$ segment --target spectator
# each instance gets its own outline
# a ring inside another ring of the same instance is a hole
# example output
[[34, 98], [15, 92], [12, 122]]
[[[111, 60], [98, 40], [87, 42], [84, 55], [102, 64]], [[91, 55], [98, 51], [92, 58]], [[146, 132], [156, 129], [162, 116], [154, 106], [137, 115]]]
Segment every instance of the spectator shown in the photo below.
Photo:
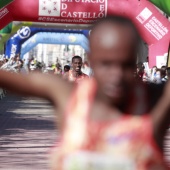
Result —
[[170, 67], [167, 67], [167, 77], [169, 80], [170, 76]]
[[149, 83], [150, 81], [150, 76], [147, 69], [145, 67], [143, 75], [143, 82], [145, 82]]
[[136, 78], [138, 81], [142, 81], [144, 72], [144, 67], [142, 63], [138, 63], [137, 65], [136, 74]]
[[12, 66], [12, 68], [16, 70], [16, 72], [20, 72], [20, 70], [23, 66], [23, 62], [20, 58], [20, 56], [18, 53], [15, 57], [15, 62]]
[[34, 61], [35, 60], [32, 60], [29, 65], [29, 68], [32, 73], [34, 70], [36, 70], [36, 65]]
[[156, 75], [157, 67], [155, 66], [153, 66], [151, 70], [151, 82], [153, 82], [153, 84], [156, 80]]
[[161, 79], [164, 84], [168, 79], [167, 74], [167, 67], [166, 66], [162, 66], [161, 69]]
[[63, 74], [62, 73], [61, 65], [58, 63], [57, 63], [54, 69], [54, 74], [59, 75]]
[[23, 59], [24, 63], [24, 66], [26, 73], [29, 73], [30, 69], [30, 64], [33, 59], [32, 57], [31, 57], [27, 54], [25, 54]]
[[90, 67], [88, 62], [86, 61], [85, 61], [82, 68], [82, 72], [90, 77], [92, 76], [92, 69]]
[[1, 69], [6, 70], [14, 71], [15, 72], [16, 71], [15, 68], [12, 67], [14, 66], [16, 62], [16, 58], [12, 57], [7, 61], [9, 62], [4, 63], [1, 67]]
[[70, 66], [69, 65], [65, 65], [64, 68], [64, 73], [62, 74], [69, 72], [70, 70]]
[[161, 75], [161, 69], [157, 69], [156, 72], [154, 80], [154, 83], [159, 84], [163, 83], [162, 82]]

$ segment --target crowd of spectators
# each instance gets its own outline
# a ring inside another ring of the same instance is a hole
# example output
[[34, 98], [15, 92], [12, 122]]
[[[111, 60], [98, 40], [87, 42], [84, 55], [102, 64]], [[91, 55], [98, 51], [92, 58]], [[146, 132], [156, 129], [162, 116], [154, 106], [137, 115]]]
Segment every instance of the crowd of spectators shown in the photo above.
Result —
[[[21, 73], [26, 74], [33, 72], [41, 72], [46, 74], [50, 74], [61, 75], [61, 76], [67, 72], [69, 72], [70, 69], [72, 69], [72, 65], [70, 64], [64, 65], [64, 67], [62, 67], [60, 63], [51, 64], [47, 65], [45, 65], [45, 63], [37, 61], [34, 57], [27, 59], [20, 59], [20, 55], [18, 53], [16, 56], [9, 59], [5, 58], [6, 57], [1, 57], [0, 60], [0, 69], [1, 69], [17, 73]], [[87, 61], [85, 61], [82, 66], [82, 72], [90, 76], [92, 73], [91, 74], [91, 69]]]
[[19, 54], [16, 55], [16, 56], [9, 59], [5, 58], [1, 58], [0, 63], [0, 69], [7, 70], [13, 72], [17, 72], [17, 73], [21, 72], [22, 67], [23, 69], [23, 65], [24, 63], [22, 59], [21, 61]]
[[[73, 67], [70, 65], [66, 65], [62, 68], [61, 64], [57, 63], [55, 64], [51, 64], [47, 66], [44, 63], [40, 62], [33, 58], [28, 59], [30, 60], [20, 59], [20, 57], [18, 53], [16, 56], [9, 59], [2, 57], [0, 60], [0, 69], [7, 70], [12, 72], [21, 73], [27, 74], [31, 72], [40, 72], [48, 74], [62, 75], [69, 71]], [[146, 83], [153, 83], [158, 84], [165, 83], [168, 79], [170, 76], [170, 67], [163, 66], [160, 68], [156, 68], [158, 67], [154, 66], [150, 69], [148, 65], [148, 63], [138, 63], [136, 69], [136, 71], [134, 75], [135, 76], [137, 80], [142, 81]], [[89, 76], [93, 75], [92, 74], [92, 70], [90, 67], [88, 62], [86, 60], [83, 64], [81, 69], [83, 73], [84, 73]]]
[[[35, 58], [27, 58], [21, 59], [19, 54], [15, 55], [15, 57], [11, 57], [10, 59], [5, 58], [4, 55], [0, 56], [0, 70], [5, 70], [14, 73], [28, 74], [34, 72], [38, 72], [46, 74], [52, 74], [60, 76], [65, 79], [65, 75], [69, 74], [72, 70], [74, 70], [72, 65], [74, 64], [72, 63], [68, 64], [63, 67], [59, 63], [46, 65], [42, 62], [37, 61]], [[81, 64], [80, 72], [81, 71], [89, 77], [93, 76], [92, 75], [92, 70], [90, 67], [88, 62], [86, 60], [85, 62]], [[5, 95], [6, 91], [5, 90], [0, 88], [0, 99], [2, 99]], [[78, 78], [77, 76], [76, 79]], [[75, 74], [74, 76], [76, 76]]]
[[138, 63], [137, 66], [136, 72], [135, 75], [136, 79], [139, 79], [137, 80], [142, 81], [146, 83], [153, 83], [158, 84], [165, 83], [168, 79], [170, 76], [170, 67], [162, 66], [161, 68], [157, 68], [157, 66], [153, 66], [150, 70], [149, 68], [146, 64], [142, 63]]

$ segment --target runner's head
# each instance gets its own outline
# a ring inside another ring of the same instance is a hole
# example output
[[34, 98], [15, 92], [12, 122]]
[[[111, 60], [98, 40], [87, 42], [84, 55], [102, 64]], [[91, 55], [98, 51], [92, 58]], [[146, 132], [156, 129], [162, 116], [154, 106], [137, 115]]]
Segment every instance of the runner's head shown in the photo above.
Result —
[[64, 72], [69, 72], [70, 68], [70, 66], [69, 65], [65, 65], [64, 68]]
[[139, 42], [140, 42], [140, 37], [137, 30], [133, 24], [129, 19], [123, 17], [117, 16], [111, 16], [98, 21], [93, 27], [89, 38], [90, 42], [90, 48], [89, 57], [94, 73], [95, 78], [97, 81], [99, 90], [101, 94], [108, 98], [115, 103], [120, 103], [124, 97], [127, 92], [129, 87], [131, 87], [134, 79], [134, 75], [137, 55]]
[[79, 56], [74, 56], [72, 59], [72, 65], [73, 71], [77, 72], [81, 72], [82, 62], [82, 58]]

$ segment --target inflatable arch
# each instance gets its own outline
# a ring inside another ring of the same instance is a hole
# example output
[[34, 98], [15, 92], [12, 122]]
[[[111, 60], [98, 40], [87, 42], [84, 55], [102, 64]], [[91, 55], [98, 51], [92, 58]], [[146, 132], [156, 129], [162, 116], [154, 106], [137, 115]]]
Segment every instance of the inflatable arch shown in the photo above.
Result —
[[40, 43], [49, 44], [63, 44], [67, 45], [71, 44], [72, 45], [81, 45], [86, 51], [90, 50], [88, 48], [88, 40], [86, 36], [82, 34], [70, 33], [55, 33], [39, 32], [33, 36], [24, 43], [23, 44], [21, 50], [21, 58], [23, 58], [24, 54], [26, 54], [28, 52], [38, 44]]
[[5, 56], [9, 58], [12, 57], [13, 57], [18, 53], [19, 53], [21, 49], [21, 45], [31, 37], [35, 34], [39, 32], [52, 32], [65, 33], [82, 34], [86, 36], [87, 38], [89, 34], [89, 31], [87, 30], [79, 30], [81, 31], [75, 30], [71, 30], [55, 29], [40, 28], [28, 27], [24, 27], [22, 28], [12, 37], [7, 41], [6, 46]]
[[16, 33], [18, 29], [19, 29], [23, 26], [30, 26], [33, 24], [30, 22], [11, 22], [11, 23], [6, 26], [6, 27], [1, 30], [0, 31], [0, 52], [4, 50], [3, 47], [4, 49], [4, 45], [9, 38], [14, 34]]
[[[4, 45], [8, 39], [18, 31], [18, 29], [19, 29], [24, 26], [34, 27], [39, 28], [55, 28], [56, 30], [56, 24], [52, 23], [48, 23], [47, 25], [47, 23], [31, 22], [24, 22], [18, 21], [14, 21], [12, 22], [2, 29], [0, 31], [0, 53], [4, 53]], [[59, 29], [63, 29], [63, 26], [62, 25], [58, 25], [57, 28]], [[75, 27], [71, 27], [69, 28], [74, 28]], [[68, 30], [68, 27], [66, 27], [67, 28]]]
[[69, 25], [75, 25], [78, 29], [82, 26], [87, 28], [87, 26], [93, 23], [97, 18], [101, 18], [111, 14], [127, 16], [127, 17], [131, 18], [139, 29], [144, 40], [149, 46], [149, 62], [150, 66], [156, 65], [156, 56], [162, 56], [167, 53], [169, 44], [170, 36], [170, 23], [159, 11], [152, 3], [147, 0], [84, 0], [31, 0], [27, 1], [21, 0], [10, 1], [12, 2], [0, 10], [0, 29], [12, 21], [24, 21], [53, 23]]

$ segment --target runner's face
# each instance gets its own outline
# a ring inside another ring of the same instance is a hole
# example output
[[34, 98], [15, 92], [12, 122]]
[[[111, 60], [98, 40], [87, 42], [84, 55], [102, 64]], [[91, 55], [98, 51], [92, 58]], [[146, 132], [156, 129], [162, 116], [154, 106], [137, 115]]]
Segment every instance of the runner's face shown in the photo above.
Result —
[[75, 59], [74, 59], [72, 63], [72, 67], [75, 72], [81, 72], [82, 63], [82, 59], [77, 58]]
[[89, 55], [94, 72], [95, 77], [97, 81], [99, 90], [102, 94], [106, 96], [114, 102], [117, 103], [121, 102], [124, 97], [127, 93], [129, 88], [132, 86], [134, 78], [133, 74], [135, 70], [136, 52], [135, 48], [132, 34], [133, 34], [131, 29], [120, 26], [115, 26], [106, 24], [101, 26], [101, 28], [96, 29], [96, 31], [90, 38], [90, 48], [91, 50]]

